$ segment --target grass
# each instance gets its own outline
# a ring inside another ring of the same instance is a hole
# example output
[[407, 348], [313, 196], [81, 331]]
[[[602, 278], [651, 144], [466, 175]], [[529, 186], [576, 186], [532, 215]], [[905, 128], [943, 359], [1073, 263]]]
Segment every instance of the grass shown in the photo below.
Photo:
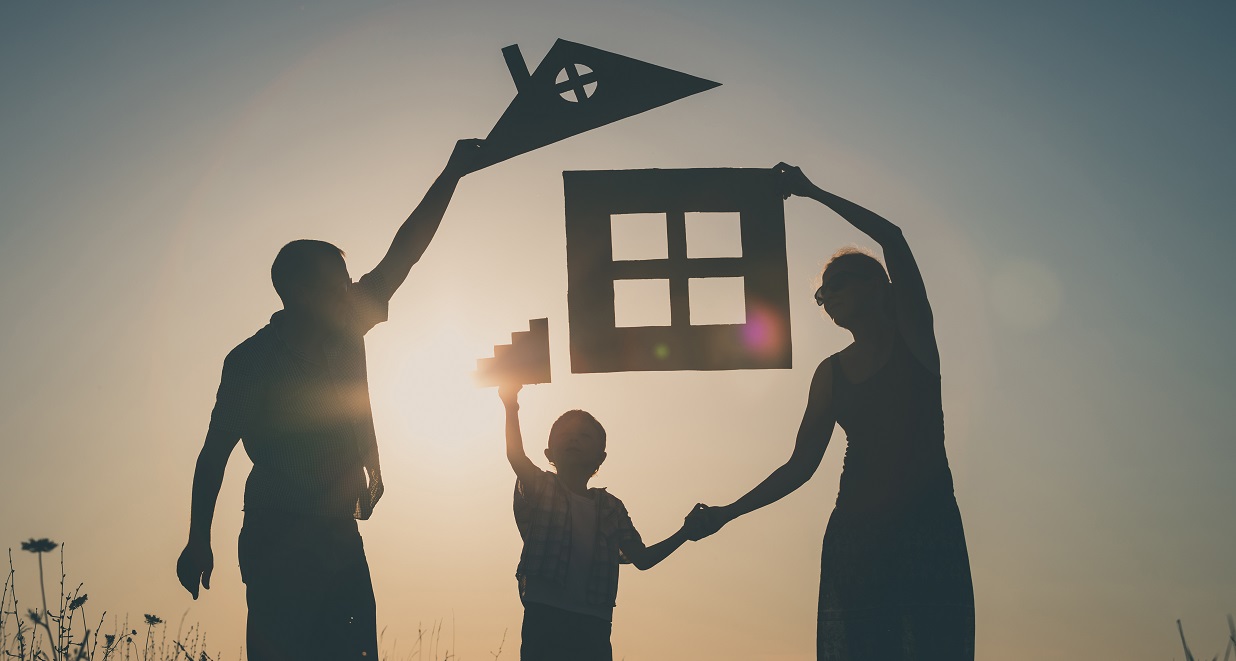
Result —
[[[1236, 622], [1231, 614], [1226, 618], [1229, 626], [1229, 634], [1225, 644], [1223, 659], [1229, 661], [1232, 657], [1236, 657]], [[1195, 658], [1190, 649], [1185, 637], [1183, 626], [1180, 620], [1176, 622], [1181, 641], [1184, 651], [1185, 661], [1205, 661], [1204, 657], [1200, 660]], [[1218, 657], [1216, 654], [1210, 661], [1218, 661]]]
[[[205, 634], [195, 625], [184, 631], [184, 617], [174, 636], [170, 638], [166, 622], [155, 614], [146, 614], [137, 628], [131, 626], [127, 616], [122, 620], [113, 616], [111, 626], [105, 626], [108, 613], [103, 610], [96, 621], [88, 615], [88, 596], [81, 582], [70, 589], [65, 568], [65, 546], [45, 538], [29, 540], [21, 544], [21, 549], [37, 555], [39, 607], [22, 610], [24, 604], [19, 600], [12, 548], [8, 550], [8, 570], [0, 595], [0, 652], [5, 660], [28, 661], [221, 661], [221, 657], [211, 655], [205, 651]], [[59, 548], [59, 594], [54, 608], [49, 607], [44, 557]]]
[[[145, 614], [137, 626], [131, 626], [127, 615], [123, 620], [113, 615], [109, 626], [107, 611], [102, 611], [96, 620], [88, 615], [88, 597], [82, 582], [72, 587], [65, 571], [65, 545], [43, 538], [21, 542], [21, 550], [36, 555], [38, 568], [37, 607], [29, 607], [19, 598], [12, 549], [8, 549], [8, 570], [0, 594], [0, 661], [224, 661], [224, 655], [208, 652], [206, 635], [196, 623], [185, 630], [185, 613], [173, 635], [164, 619], [154, 614]], [[464, 661], [454, 650], [454, 623], [452, 618], [448, 641], [443, 641], [447, 631], [441, 621], [427, 628], [418, 625], [416, 638], [406, 653], [400, 653], [398, 641], [392, 641], [391, 649], [382, 651], [380, 661]], [[44, 557], [59, 549], [59, 597], [53, 592], [53, 603], [49, 605]], [[488, 652], [493, 661], [499, 661], [505, 642], [505, 631], [496, 651]], [[236, 658], [243, 661], [243, 649]]]
[[[13, 661], [224, 661], [224, 656], [208, 654], [205, 634], [197, 624], [185, 629], [183, 615], [174, 636], [169, 637], [168, 624], [155, 614], [145, 614], [138, 628], [131, 627], [127, 615], [123, 620], [113, 617], [112, 624], [105, 629], [107, 611], [102, 611], [96, 621], [87, 615], [88, 596], [82, 582], [71, 588], [65, 570], [65, 545], [43, 538], [21, 542], [21, 550], [37, 555], [39, 608], [27, 608], [24, 614], [18, 596], [12, 549], [8, 549], [8, 570], [0, 595], [0, 660]], [[400, 655], [398, 640], [393, 641], [390, 649], [381, 651], [381, 661], [464, 661], [455, 651], [454, 622], [452, 616], [449, 645], [443, 646], [444, 623], [439, 621], [427, 628], [419, 625], [415, 640], [406, 654]], [[59, 548], [59, 593], [55, 608], [48, 608], [44, 556]], [[1225, 641], [1223, 661], [1236, 661], [1236, 621], [1228, 614], [1229, 635]], [[1182, 622], [1176, 621], [1186, 661], [1218, 661], [1218, 654], [1208, 659], [1194, 656], [1186, 640]], [[507, 636], [505, 630], [496, 651], [488, 652], [494, 661], [500, 661]], [[385, 628], [378, 643], [384, 648]], [[96, 623], [93, 629], [88, 626], [91, 621]], [[237, 660], [243, 661], [243, 650]]]
[[[399, 656], [399, 640], [393, 641], [392, 647], [388, 650], [384, 649], [385, 627], [380, 633], [379, 642], [381, 661], [420, 661], [427, 659], [434, 661], [462, 661], [462, 658], [450, 649], [454, 647], [454, 622], [452, 616], [451, 636], [450, 647], [442, 648], [443, 621], [436, 622], [427, 629], [418, 623], [416, 638], [410, 650], [403, 656]], [[490, 651], [489, 655], [496, 661], [500, 659], [505, 643], [506, 631], [504, 631], [496, 651]]]

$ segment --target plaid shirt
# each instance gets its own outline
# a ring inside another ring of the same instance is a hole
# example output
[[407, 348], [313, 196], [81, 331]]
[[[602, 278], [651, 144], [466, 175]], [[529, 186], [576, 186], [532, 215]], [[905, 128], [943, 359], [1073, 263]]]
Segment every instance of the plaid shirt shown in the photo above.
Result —
[[[523, 597], [528, 576], [542, 578], [560, 584], [566, 582], [571, 550], [571, 528], [570, 501], [566, 489], [553, 472], [541, 471], [535, 480], [527, 483], [517, 479], [514, 494], [514, 516], [524, 544], [516, 574]], [[629, 562], [621, 552], [620, 546], [629, 541], [643, 543], [622, 502], [602, 488], [591, 488], [587, 491], [597, 505], [597, 528], [592, 564], [589, 572], [586, 593], [587, 602], [591, 605], [611, 607], [615, 606], [618, 584], [619, 564]]]
[[367, 519], [384, 490], [368, 391], [364, 337], [370, 328], [387, 319], [387, 304], [392, 293], [377, 271], [365, 276], [349, 289], [350, 317], [343, 326], [347, 328], [316, 357], [297, 352], [279, 336], [284, 312], [275, 312], [270, 323], [232, 350], [225, 360], [210, 429], [240, 436], [253, 465], [245, 487], [245, 510], [274, 510]]

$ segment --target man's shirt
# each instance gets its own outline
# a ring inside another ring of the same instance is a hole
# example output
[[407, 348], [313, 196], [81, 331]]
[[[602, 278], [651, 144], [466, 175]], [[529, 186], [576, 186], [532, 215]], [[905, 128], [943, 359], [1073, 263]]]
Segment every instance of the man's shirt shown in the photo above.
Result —
[[[536, 478], [527, 483], [517, 479], [514, 495], [514, 516], [524, 544], [516, 574], [519, 581], [521, 597], [526, 597], [529, 577], [559, 585], [567, 585], [569, 581], [573, 539], [571, 501], [569, 492], [552, 472], [539, 471]], [[615, 605], [618, 585], [619, 564], [627, 561], [620, 551], [621, 545], [630, 541], [642, 542], [622, 502], [604, 489], [590, 488], [587, 494], [596, 505], [596, 524], [590, 565], [587, 570], [586, 603], [591, 606], [611, 608]]]
[[378, 272], [374, 271], [350, 287], [347, 317], [336, 325], [343, 330], [316, 356], [295, 351], [280, 335], [284, 312], [274, 313], [269, 324], [232, 350], [226, 358], [209, 428], [239, 436], [254, 466], [245, 485], [245, 510], [276, 510], [327, 516], [368, 519], [383, 490], [368, 388], [364, 336], [370, 328], [385, 320], [391, 292]]

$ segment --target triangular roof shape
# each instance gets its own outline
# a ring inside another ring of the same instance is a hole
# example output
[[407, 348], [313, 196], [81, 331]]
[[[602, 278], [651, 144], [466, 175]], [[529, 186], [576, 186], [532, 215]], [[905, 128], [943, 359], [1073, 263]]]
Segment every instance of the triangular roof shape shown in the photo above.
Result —
[[716, 87], [718, 83], [585, 45], [558, 39], [533, 73], [529, 74], [517, 44], [504, 48], [503, 52], [518, 90], [515, 98], [492, 129], [483, 146], [478, 169], [587, 131]]

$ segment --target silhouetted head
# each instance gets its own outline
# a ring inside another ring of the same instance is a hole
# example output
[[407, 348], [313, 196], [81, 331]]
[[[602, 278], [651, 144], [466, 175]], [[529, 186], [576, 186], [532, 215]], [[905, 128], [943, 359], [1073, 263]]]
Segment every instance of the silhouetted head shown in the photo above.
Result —
[[581, 474], [590, 476], [596, 473], [606, 457], [606, 432], [600, 423], [588, 412], [581, 410], [571, 410], [562, 414], [551, 427], [545, 456], [560, 474], [565, 473]]
[[820, 286], [815, 293], [815, 300], [833, 320], [840, 327], [852, 330], [854, 326], [881, 316], [891, 314], [891, 287], [889, 278], [882, 264], [870, 253], [858, 248], [848, 247], [836, 252], [823, 269]]
[[351, 282], [342, 250], [330, 243], [322, 241], [303, 239], [288, 243], [280, 250], [271, 267], [272, 282], [286, 309], [306, 314], [316, 320], [328, 325], [333, 325], [346, 318], [347, 294]]

